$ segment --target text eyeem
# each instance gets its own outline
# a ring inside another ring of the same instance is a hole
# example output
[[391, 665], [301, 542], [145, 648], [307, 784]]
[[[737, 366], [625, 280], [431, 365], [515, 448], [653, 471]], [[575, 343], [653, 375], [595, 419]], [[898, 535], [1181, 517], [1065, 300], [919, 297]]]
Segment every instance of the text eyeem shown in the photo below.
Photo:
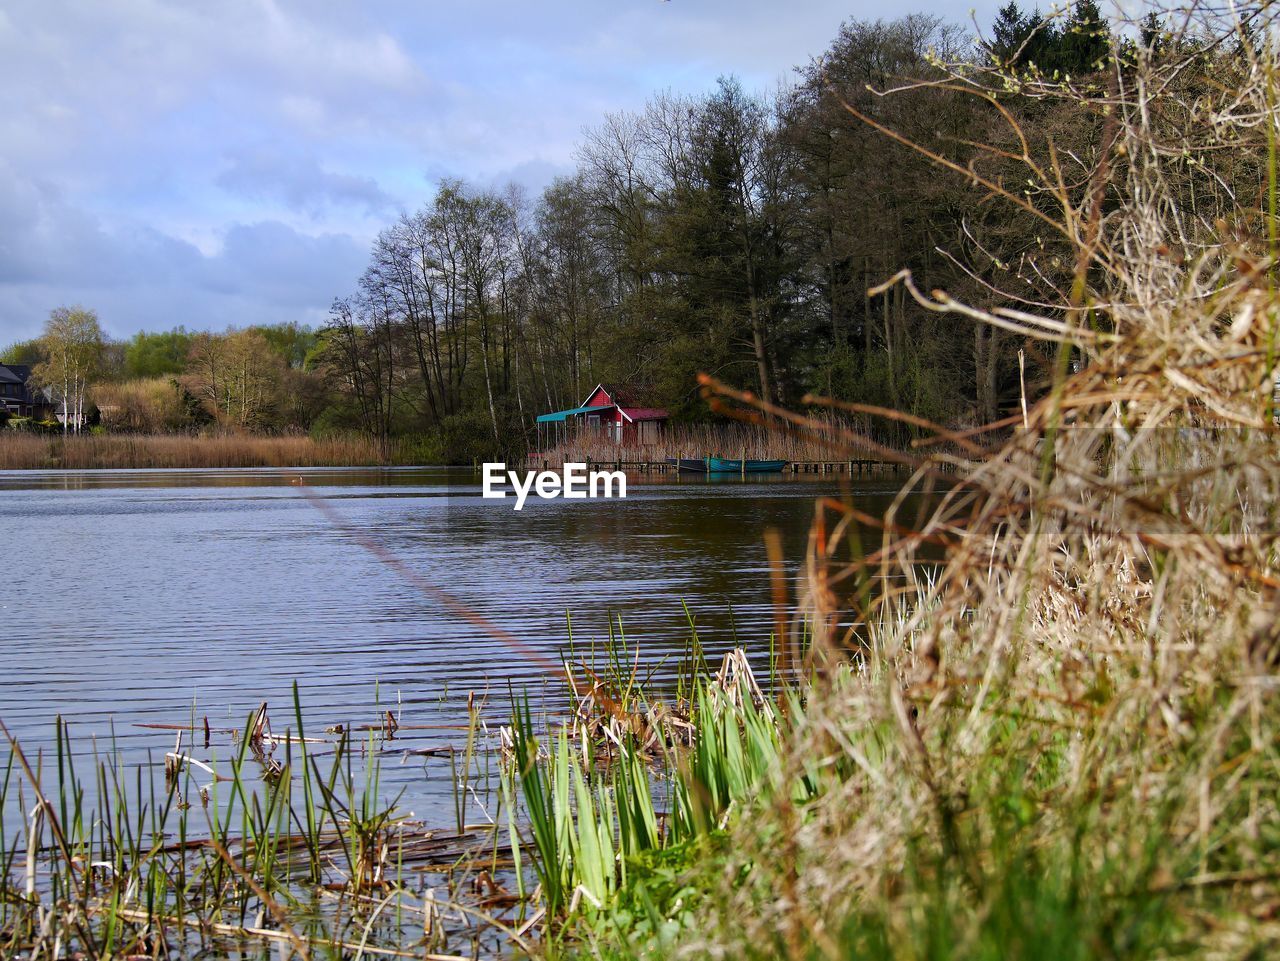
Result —
[[483, 464], [482, 498], [499, 499], [508, 497], [507, 484], [511, 486], [515, 496], [514, 510], [520, 511], [531, 492], [544, 499], [564, 498], [573, 499], [626, 497], [626, 475], [621, 471], [589, 471], [586, 463], [565, 463], [561, 471], [526, 471], [522, 479], [518, 471], [507, 471], [505, 462]]

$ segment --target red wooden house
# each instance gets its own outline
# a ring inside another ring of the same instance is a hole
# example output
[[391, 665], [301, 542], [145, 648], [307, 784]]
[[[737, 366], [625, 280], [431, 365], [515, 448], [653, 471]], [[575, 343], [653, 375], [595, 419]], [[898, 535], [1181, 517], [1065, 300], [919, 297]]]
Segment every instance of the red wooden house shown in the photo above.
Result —
[[582, 431], [594, 431], [620, 445], [644, 444], [656, 441], [668, 416], [666, 409], [638, 406], [633, 396], [624, 391], [598, 384], [582, 404], [575, 408], [544, 414], [537, 417], [538, 442], [539, 449], [546, 449]]

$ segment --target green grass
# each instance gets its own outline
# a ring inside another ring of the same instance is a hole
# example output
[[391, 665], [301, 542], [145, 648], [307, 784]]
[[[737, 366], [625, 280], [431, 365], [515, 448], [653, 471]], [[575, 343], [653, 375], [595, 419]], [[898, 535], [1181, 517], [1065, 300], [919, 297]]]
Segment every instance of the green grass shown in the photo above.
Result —
[[[517, 785], [522, 811], [508, 801], [508, 828], [514, 837], [526, 823], [548, 922], [544, 928], [555, 940], [578, 924], [617, 926], [618, 900], [637, 898], [634, 871], [643, 879], [645, 859], [685, 849], [720, 832], [737, 805], [762, 799], [781, 788], [801, 798], [812, 786], [805, 780], [786, 786], [779, 784], [781, 727], [771, 706], [758, 700], [759, 691], [743, 677], [722, 686], [703, 675], [693, 679], [691, 717], [693, 744], [684, 746], [675, 735], [677, 728], [665, 729], [649, 752], [626, 724], [614, 725], [606, 735], [580, 721], [538, 737], [527, 699], [518, 701], [512, 717], [512, 765], [504, 777], [504, 795], [514, 801]], [[630, 710], [622, 711], [622, 700], [613, 703], [613, 720], [644, 717], [648, 698], [629, 675], [615, 675]]]

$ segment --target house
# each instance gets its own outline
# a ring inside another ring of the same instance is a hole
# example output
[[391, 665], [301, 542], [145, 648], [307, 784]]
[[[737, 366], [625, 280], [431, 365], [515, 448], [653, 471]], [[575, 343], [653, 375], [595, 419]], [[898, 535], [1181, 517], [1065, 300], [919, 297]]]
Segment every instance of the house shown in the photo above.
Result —
[[537, 417], [538, 445], [541, 450], [581, 432], [598, 432], [607, 439], [621, 445], [630, 445], [652, 443], [658, 440], [669, 412], [660, 408], [639, 406], [632, 393], [600, 384], [594, 388], [581, 405], [575, 408], [544, 414]]
[[29, 384], [31, 369], [25, 365], [8, 365], [0, 364], [0, 406], [9, 416], [42, 418], [50, 415], [51, 407], [45, 393], [32, 390]]

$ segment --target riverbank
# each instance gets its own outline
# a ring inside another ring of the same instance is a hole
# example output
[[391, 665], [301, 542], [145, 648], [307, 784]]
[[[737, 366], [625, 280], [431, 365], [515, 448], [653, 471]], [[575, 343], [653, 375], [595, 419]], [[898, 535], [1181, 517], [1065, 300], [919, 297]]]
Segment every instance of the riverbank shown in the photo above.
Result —
[[[1021, 437], [965, 470], [975, 495], [950, 498], [909, 530], [887, 515], [881, 522], [894, 550], [866, 555], [842, 534], [840, 505], [826, 500], [814, 523], [796, 620], [780, 609], [771, 682], [738, 669], [735, 680], [700, 686], [687, 708], [643, 698], [622, 651], [612, 678], [592, 674], [591, 705], [580, 704], [569, 736], [514, 739], [546, 910], [545, 953], [618, 959], [642, 957], [1060, 959], [1267, 956], [1279, 945], [1280, 814], [1272, 752], [1280, 727], [1274, 688], [1280, 645], [1274, 623], [1277, 582], [1269, 492], [1280, 482], [1280, 443], [1272, 435], [1224, 429], [1140, 432], [1119, 456], [1104, 429], [1075, 430], [1056, 440], [1056, 470], [1045, 470], [1036, 434]], [[1107, 397], [1098, 371], [1073, 386], [1085, 397]], [[942, 567], [921, 564], [929, 542], [947, 545]], [[1030, 414], [1036, 432], [1054, 415], [1048, 402]], [[1155, 494], [1179, 490], [1177, 510]], [[660, 771], [660, 788], [634, 772]]]
[[[0, 470], [180, 469], [402, 466], [421, 465], [424, 454], [438, 453], [411, 438], [393, 443], [389, 456], [370, 438], [356, 434], [319, 439], [304, 435], [223, 435], [88, 433], [67, 436], [0, 430]], [[574, 441], [526, 459], [528, 469], [560, 469], [565, 463], [620, 464], [623, 468], [656, 465], [665, 469], [669, 458], [740, 457], [744, 451], [749, 459], [782, 460], [804, 473], [848, 472], [858, 474], [897, 467], [894, 462], [840, 445], [834, 440], [731, 425], [674, 428], [660, 443], [622, 446], [600, 436], [584, 435]]]
[[[708, 662], [694, 628], [661, 686], [646, 680], [638, 643], [617, 630], [606, 644], [564, 651], [565, 672], [527, 662], [551, 684], [552, 714], [531, 712], [527, 695], [466, 699], [466, 723], [430, 733], [391, 705], [342, 727], [305, 716], [299, 700], [269, 715], [265, 704], [230, 729], [196, 716], [186, 723], [150, 725], [177, 737], [163, 778], [125, 784], [109, 762], [88, 775], [100, 787], [89, 805], [66, 728], [42, 777], [14, 750], [0, 809], [20, 791], [42, 811], [0, 837], [12, 897], [0, 898], [0, 924], [13, 951], [155, 952], [237, 956], [259, 945], [280, 945], [282, 955], [640, 957], [1060, 959], [1263, 956], [1280, 941], [1272, 879], [1280, 875], [1280, 822], [1271, 757], [1280, 708], [1266, 693], [1274, 676], [1274, 634], [1258, 616], [1271, 608], [1195, 540], [1150, 551], [1127, 534], [1111, 482], [1080, 493], [1075, 472], [1065, 479], [1089, 509], [1073, 522], [1071, 506], [1044, 495], [1033, 527], [1008, 524], [1026, 489], [980, 505], [943, 504], [926, 529], [968, 528], [941, 571], [925, 574], [909, 550], [890, 573], [871, 555], [844, 562], [843, 537], [816, 519], [802, 597], [780, 615], [769, 658], [753, 669], [741, 650]], [[384, 766], [421, 753], [445, 763], [459, 811], [453, 824], [422, 822], [387, 800]], [[1256, 466], [1276, 454], [1271, 440], [1228, 444], [1206, 433], [1189, 452], [1186, 439], [1153, 434], [1146, 454], [1202, 477], [1205, 458], [1226, 448]], [[1213, 479], [1200, 481], [1197, 523], [1236, 516], [1235, 499], [1207, 495]], [[1034, 478], [1035, 445], [1008, 450], [994, 467], [1004, 477]], [[1252, 558], [1268, 536], [1251, 515], [1230, 533], [1240, 558]], [[847, 599], [857, 623], [839, 628], [829, 588], [861, 580], [866, 589]], [[1095, 456], [1094, 434], [1079, 434], [1062, 453]], [[1118, 495], [1133, 506], [1151, 501], [1147, 489]]]
[[62, 437], [0, 430], [0, 470], [99, 469], [160, 469], [286, 467], [345, 467], [376, 466], [386, 461], [375, 442], [357, 435], [317, 440], [305, 435], [267, 436], [243, 435], [175, 435], [85, 434]]

